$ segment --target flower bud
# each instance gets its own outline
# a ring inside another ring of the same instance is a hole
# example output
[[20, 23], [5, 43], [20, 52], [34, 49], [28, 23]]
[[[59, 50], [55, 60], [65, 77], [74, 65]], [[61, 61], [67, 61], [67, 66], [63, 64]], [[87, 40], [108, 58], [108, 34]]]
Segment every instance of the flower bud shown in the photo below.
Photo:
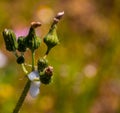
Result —
[[48, 65], [48, 61], [45, 59], [39, 59], [37, 64], [38, 66], [38, 72], [42, 72]]
[[50, 49], [57, 45], [58, 43], [59, 45], [59, 42], [56, 31], [56, 27], [53, 27], [49, 32], [47, 35], [47, 36], [44, 37], [44, 43], [47, 45], [48, 49], [46, 53], [47, 55], [49, 53]]
[[52, 26], [56, 25], [60, 20], [63, 16], [64, 15], [64, 11], [58, 13], [57, 14], [54, 19]]
[[40, 72], [40, 81], [44, 84], [49, 84], [51, 82], [51, 78], [53, 74], [53, 67], [49, 66], [46, 68], [45, 68], [44, 72]]
[[41, 42], [41, 39], [40, 38], [36, 36], [34, 43], [34, 49], [36, 49], [40, 46]]
[[21, 36], [22, 37], [19, 37], [17, 41], [18, 43], [18, 49], [17, 47], [18, 51], [23, 52], [27, 51], [26, 50], [25, 39], [25, 38]]
[[17, 47], [16, 35], [15, 34], [12, 30], [6, 29], [3, 31], [4, 42], [5, 40], [6, 49], [9, 51], [15, 51]]
[[41, 39], [37, 37], [35, 32], [35, 28], [41, 25], [41, 24], [36, 22], [32, 22], [31, 25], [29, 32], [26, 38], [25, 39], [26, 46], [31, 50], [33, 51], [39, 47], [41, 42]]
[[50, 30], [46, 36], [44, 38], [44, 42], [47, 46], [48, 47], [47, 49], [46, 56], [48, 54], [51, 49], [52, 48], [58, 44], [59, 44], [59, 41], [57, 36], [56, 29], [57, 24], [63, 16], [64, 15], [64, 11], [62, 12], [60, 12], [55, 16], [52, 24]]
[[25, 62], [24, 56], [19, 56], [16, 61], [17, 61], [18, 64], [21, 64]]

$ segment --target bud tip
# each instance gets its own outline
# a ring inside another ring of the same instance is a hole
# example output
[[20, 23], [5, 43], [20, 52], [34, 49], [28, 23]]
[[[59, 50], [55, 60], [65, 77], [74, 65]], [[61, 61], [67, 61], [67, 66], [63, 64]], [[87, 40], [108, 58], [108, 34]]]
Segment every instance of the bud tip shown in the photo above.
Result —
[[41, 23], [39, 22], [31, 22], [31, 26], [32, 28], [36, 28], [41, 26]]
[[58, 13], [57, 14], [54, 18], [54, 21], [52, 26], [58, 23], [64, 14], [64, 11]]
[[60, 12], [56, 15], [60, 16], [63, 16], [64, 15], [64, 11]]

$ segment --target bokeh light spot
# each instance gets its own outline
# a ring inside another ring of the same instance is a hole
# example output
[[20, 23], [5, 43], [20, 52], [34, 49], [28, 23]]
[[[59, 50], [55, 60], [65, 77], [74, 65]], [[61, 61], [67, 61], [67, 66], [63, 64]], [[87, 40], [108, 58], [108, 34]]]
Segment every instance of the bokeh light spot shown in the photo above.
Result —
[[49, 23], [53, 18], [54, 16], [54, 12], [51, 8], [47, 7], [41, 7], [43, 8], [39, 7], [36, 14], [37, 18], [39, 18], [42, 23], [45, 24]]

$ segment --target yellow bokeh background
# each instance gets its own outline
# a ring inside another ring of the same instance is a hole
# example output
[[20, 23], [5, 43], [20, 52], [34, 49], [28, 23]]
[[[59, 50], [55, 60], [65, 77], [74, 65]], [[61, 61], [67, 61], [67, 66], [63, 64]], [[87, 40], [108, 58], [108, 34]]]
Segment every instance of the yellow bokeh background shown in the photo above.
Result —
[[[120, 113], [120, 46], [120, 4], [119, 0], [55, 0], [44, 0], [46, 1], [38, 0], [1, 0], [0, 3], [0, 57], [0, 113], [12, 113], [12, 109], [13, 110], [26, 82], [26, 77], [22, 71], [21, 66], [16, 63], [16, 60], [12, 53], [6, 51], [2, 34], [2, 31], [6, 28], [13, 29], [17, 36], [22, 36], [27, 34], [30, 26], [30, 23], [34, 21], [40, 21], [43, 25], [35, 31], [42, 40], [49, 30], [49, 29], [54, 17], [58, 12], [62, 11], [66, 12], [64, 16], [58, 24], [57, 28], [57, 32], [60, 42], [60, 44], [51, 50], [50, 54], [48, 56], [49, 64], [54, 67], [54, 73], [52, 81], [49, 85], [40, 85], [40, 93], [37, 98], [34, 99], [30, 97], [29, 92], [19, 113]], [[43, 42], [40, 47], [36, 52], [35, 59], [36, 57], [35, 63], [37, 63], [38, 58], [42, 58], [46, 50], [46, 46]], [[29, 50], [25, 54], [26, 63], [31, 64], [31, 55]]]

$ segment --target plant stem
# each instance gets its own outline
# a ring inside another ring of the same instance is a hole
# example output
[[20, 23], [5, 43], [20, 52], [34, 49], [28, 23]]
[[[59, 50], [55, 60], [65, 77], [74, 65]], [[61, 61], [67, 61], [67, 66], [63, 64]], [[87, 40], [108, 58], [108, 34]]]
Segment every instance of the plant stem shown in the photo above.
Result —
[[33, 72], [35, 68], [34, 67], [34, 63], [35, 57], [35, 53], [36, 52], [32, 51], [32, 70]]
[[[21, 108], [27, 94], [29, 90], [31, 82], [29, 79], [26, 84], [20, 97], [16, 105], [14, 111], [13, 109], [13, 113], [18, 113], [20, 111], [20, 107]], [[32, 72], [34, 69], [34, 63], [35, 57], [35, 53], [36, 52], [32, 51]], [[24, 66], [24, 63], [22, 66], [23, 71], [27, 74], [28, 74], [28, 72]]]
[[21, 108], [27, 94], [29, 90], [31, 81], [29, 79], [26, 84], [20, 97], [16, 105], [14, 111], [13, 109], [13, 113], [18, 113], [20, 109]]
[[25, 67], [25, 64], [21, 64], [23, 72], [24, 72], [27, 76], [28, 72]]
[[47, 56], [48, 55], [50, 50], [51, 50], [51, 48], [47, 48], [47, 50], [45, 54]]

